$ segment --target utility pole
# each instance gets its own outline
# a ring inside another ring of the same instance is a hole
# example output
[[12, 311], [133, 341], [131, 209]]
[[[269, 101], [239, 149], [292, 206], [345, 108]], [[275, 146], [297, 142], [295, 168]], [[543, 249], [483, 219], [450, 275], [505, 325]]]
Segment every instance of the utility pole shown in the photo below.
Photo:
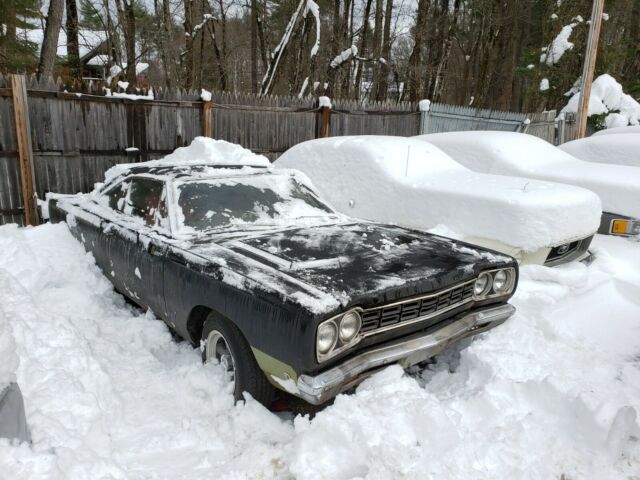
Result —
[[578, 127], [576, 131], [576, 139], [585, 137], [588, 114], [588, 109], [593, 78], [595, 67], [597, 50], [601, 27], [604, 4], [604, 0], [593, 0], [591, 20], [583, 69], [578, 110]]

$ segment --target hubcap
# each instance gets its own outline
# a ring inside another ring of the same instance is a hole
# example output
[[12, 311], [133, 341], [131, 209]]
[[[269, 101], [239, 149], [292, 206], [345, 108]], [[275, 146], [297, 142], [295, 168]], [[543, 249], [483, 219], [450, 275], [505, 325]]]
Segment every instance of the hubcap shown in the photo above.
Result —
[[207, 337], [206, 350], [206, 356], [207, 362], [216, 359], [224, 369], [225, 373], [225, 378], [229, 381], [233, 383], [235, 389], [235, 367], [233, 358], [225, 338], [218, 330], [212, 330]]

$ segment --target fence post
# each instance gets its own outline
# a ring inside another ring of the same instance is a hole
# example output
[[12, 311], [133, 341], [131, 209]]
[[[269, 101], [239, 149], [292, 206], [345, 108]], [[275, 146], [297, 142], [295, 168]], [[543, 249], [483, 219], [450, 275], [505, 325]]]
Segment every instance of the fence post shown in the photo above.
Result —
[[35, 199], [33, 156], [30, 132], [30, 127], [25, 75], [11, 74], [11, 91], [14, 111], [16, 135], [19, 153], [21, 187], [24, 206], [25, 224], [30, 225], [37, 225], [39, 222]]
[[206, 137], [213, 138], [213, 119], [212, 115], [213, 105], [211, 101], [204, 101], [202, 105], [202, 135]]
[[323, 97], [319, 97], [319, 104], [321, 115], [321, 121], [320, 138], [329, 138], [330, 114], [332, 106], [330, 98], [325, 96], [321, 96]]
[[420, 135], [428, 133], [427, 132], [429, 122], [430, 100], [427, 99], [419, 100], [420, 121], [418, 134]]

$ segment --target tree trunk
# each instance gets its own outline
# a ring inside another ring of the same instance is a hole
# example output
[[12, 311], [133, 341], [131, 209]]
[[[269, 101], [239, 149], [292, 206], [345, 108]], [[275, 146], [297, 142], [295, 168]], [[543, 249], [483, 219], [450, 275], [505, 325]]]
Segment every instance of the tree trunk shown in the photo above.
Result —
[[193, 81], [194, 55], [192, 32], [192, 0], [184, 0], [184, 23], [183, 23], [185, 39], [185, 59], [184, 63], [185, 69], [185, 86], [187, 89], [191, 88]]
[[411, 54], [409, 58], [408, 73], [408, 92], [410, 101], [418, 101], [422, 91], [422, 77], [421, 73], [422, 55], [422, 47], [425, 39], [427, 28], [427, 17], [429, 6], [429, 0], [419, 0], [417, 13], [416, 24], [414, 28], [414, 46]]
[[385, 62], [380, 65], [379, 81], [376, 96], [376, 100], [383, 100], [387, 98], [388, 84], [388, 76], [390, 72], [391, 48], [390, 29], [392, 17], [393, 4], [393, 0], [386, 0], [384, 22], [385, 20], [381, 55]]
[[372, 66], [371, 89], [370, 95], [372, 100], [376, 98], [378, 89], [380, 72], [381, 72], [380, 63], [382, 44], [382, 32], [383, 26], [382, 22], [383, 16], [383, 0], [376, 0], [374, 20], [374, 28], [372, 53], [373, 61]]
[[44, 36], [38, 68], [38, 79], [46, 79], [52, 77], [54, 64], [56, 59], [59, 33], [62, 25], [62, 17], [64, 6], [64, 0], [50, 0]]
[[[363, 18], [363, 23], [360, 41], [360, 44], [358, 52], [360, 57], [364, 57], [366, 53], [368, 26], [369, 28], [369, 19], [372, 1], [373, 0], [367, 0], [367, 1]], [[362, 76], [363, 64], [364, 63], [360, 62], [357, 71], [355, 82], [355, 98], [359, 100], [361, 95], [361, 82]]]
[[257, 33], [258, 25], [257, 4], [257, 0], [251, 0], [251, 13], [250, 17], [251, 29], [250, 27], [251, 35], [251, 92], [256, 93], [257, 91], [257, 79], [258, 45], [258, 31]]
[[68, 62], [72, 76], [77, 79], [82, 80], [82, 74], [80, 62], [78, 32], [78, 17], [76, 0], [66, 0], [66, 24], [67, 46], [67, 54]]

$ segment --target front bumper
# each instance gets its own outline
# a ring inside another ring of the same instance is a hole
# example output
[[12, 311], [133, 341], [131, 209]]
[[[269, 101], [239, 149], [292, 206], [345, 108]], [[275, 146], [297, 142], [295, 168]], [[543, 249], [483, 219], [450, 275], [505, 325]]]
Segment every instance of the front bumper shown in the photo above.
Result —
[[356, 356], [316, 376], [300, 375], [297, 381], [298, 396], [310, 403], [316, 405], [324, 403], [344, 391], [358, 384], [381, 367], [395, 363], [399, 364], [406, 368], [433, 357], [461, 339], [481, 333], [505, 322], [516, 310], [512, 305], [505, 304], [495, 307], [490, 307], [472, 312], [442, 327], [426, 332], [422, 332], [372, 349]]

